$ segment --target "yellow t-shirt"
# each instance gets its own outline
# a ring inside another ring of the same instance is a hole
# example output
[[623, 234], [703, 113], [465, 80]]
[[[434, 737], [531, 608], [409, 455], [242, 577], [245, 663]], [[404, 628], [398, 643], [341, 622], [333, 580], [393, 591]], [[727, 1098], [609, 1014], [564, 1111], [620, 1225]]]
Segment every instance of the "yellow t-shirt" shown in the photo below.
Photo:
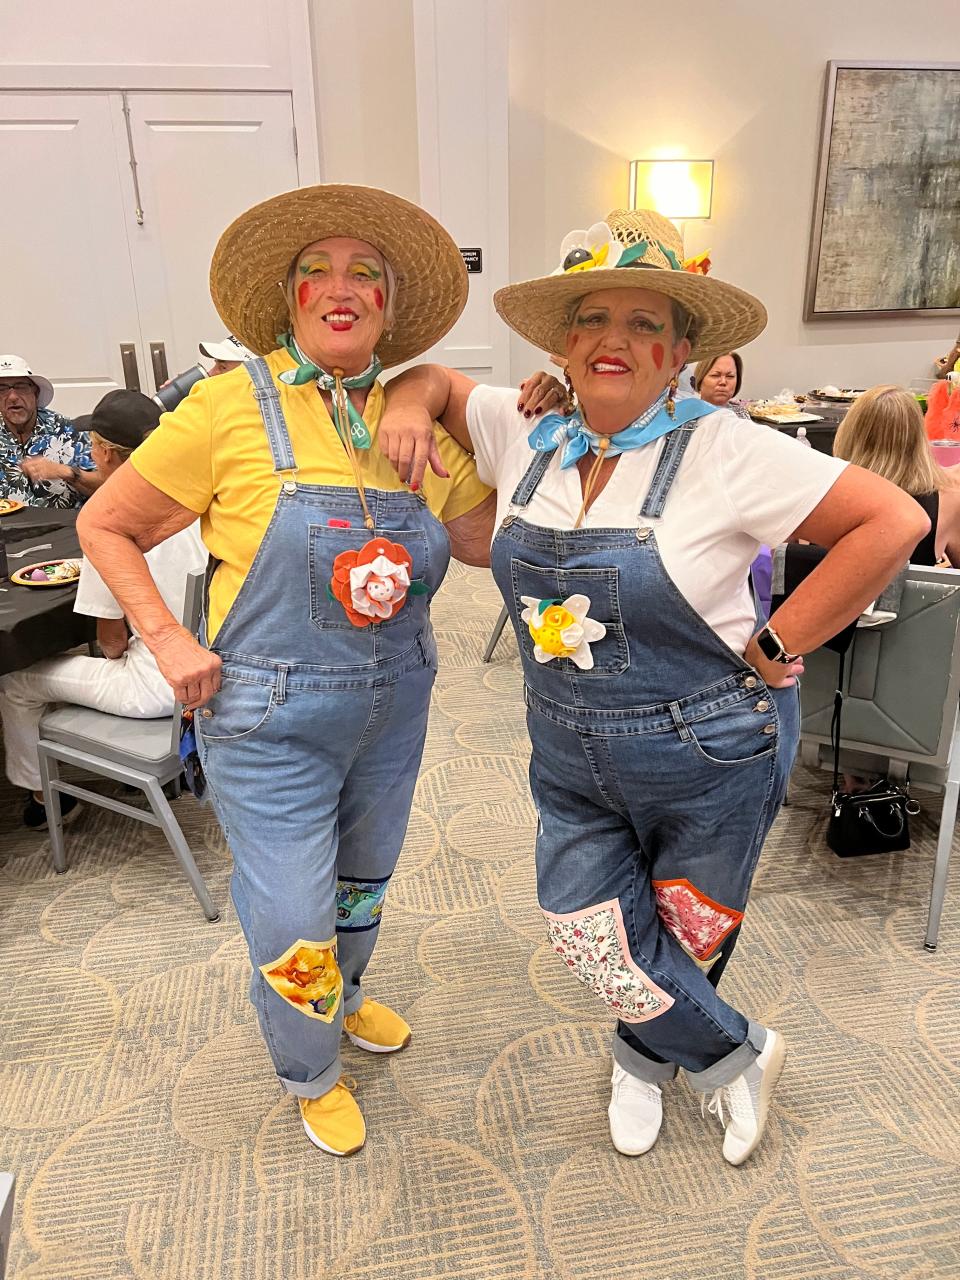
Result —
[[[142, 477], [180, 504], [200, 514], [203, 542], [220, 564], [211, 584], [208, 623], [210, 641], [215, 637], [248, 572], [275, 509], [280, 486], [249, 374], [242, 366], [226, 374], [198, 382], [173, 413], [163, 414], [159, 426], [132, 455], [131, 462]], [[303, 483], [356, 489], [346, 452], [314, 383], [291, 387], [276, 380], [282, 370], [297, 367], [288, 352], [277, 349], [266, 358], [277, 387], [298, 470], [297, 479]], [[450, 479], [439, 478], [428, 468], [421, 490], [430, 510], [439, 520], [447, 522], [473, 509], [492, 491], [478, 479], [473, 458], [438, 426], [438, 446]], [[384, 388], [377, 382], [370, 389], [363, 416], [374, 442], [370, 449], [358, 452], [366, 488], [394, 492], [406, 488], [375, 443], [384, 406]]]

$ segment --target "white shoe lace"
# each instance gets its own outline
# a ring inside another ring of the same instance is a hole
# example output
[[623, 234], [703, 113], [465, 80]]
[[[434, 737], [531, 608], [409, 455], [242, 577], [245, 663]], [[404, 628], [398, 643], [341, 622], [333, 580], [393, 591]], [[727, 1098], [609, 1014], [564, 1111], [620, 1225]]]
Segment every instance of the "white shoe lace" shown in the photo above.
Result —
[[[725, 1129], [729, 1122], [745, 1121], [750, 1124], [756, 1120], [753, 1102], [747, 1082], [741, 1076], [732, 1082], [715, 1090], [708, 1100], [706, 1095], [701, 1096], [701, 1115], [708, 1113], [716, 1117]], [[727, 1117], [724, 1117], [724, 1107], [726, 1105]]]

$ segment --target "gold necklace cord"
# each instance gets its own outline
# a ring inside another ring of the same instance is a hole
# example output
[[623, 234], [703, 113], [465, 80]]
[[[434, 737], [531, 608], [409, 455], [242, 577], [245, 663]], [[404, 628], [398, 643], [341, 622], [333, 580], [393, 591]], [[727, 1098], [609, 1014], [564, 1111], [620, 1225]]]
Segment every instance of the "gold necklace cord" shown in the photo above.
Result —
[[602, 436], [597, 443], [598, 454], [591, 468], [584, 486], [582, 504], [576, 521], [573, 527], [575, 531], [580, 528], [586, 513], [588, 504], [601, 467], [605, 457], [605, 453], [610, 444], [609, 437]]
[[339, 420], [339, 434], [343, 442], [352, 469], [364, 516], [364, 525], [369, 530], [374, 529], [374, 522], [367, 505], [361, 469], [350, 427], [349, 414], [346, 399], [346, 392], [342, 382], [343, 370], [335, 368], [333, 374], [335, 380], [334, 397], [337, 416]]

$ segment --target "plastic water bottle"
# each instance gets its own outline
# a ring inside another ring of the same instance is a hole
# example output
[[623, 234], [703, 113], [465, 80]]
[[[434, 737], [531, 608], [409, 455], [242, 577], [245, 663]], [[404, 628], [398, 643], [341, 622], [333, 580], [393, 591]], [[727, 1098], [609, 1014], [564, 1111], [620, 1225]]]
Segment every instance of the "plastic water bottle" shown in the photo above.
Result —
[[799, 426], [797, 429], [796, 438], [797, 442], [806, 447], [812, 448], [812, 443], [807, 437], [807, 430], [805, 426]]

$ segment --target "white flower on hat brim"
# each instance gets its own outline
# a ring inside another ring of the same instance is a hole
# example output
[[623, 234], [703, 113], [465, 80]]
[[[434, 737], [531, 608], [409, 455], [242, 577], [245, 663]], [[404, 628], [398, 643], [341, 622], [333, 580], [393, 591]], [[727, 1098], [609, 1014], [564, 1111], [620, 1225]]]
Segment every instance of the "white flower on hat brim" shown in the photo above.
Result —
[[22, 357], [15, 355], [0, 355], [0, 379], [12, 379], [29, 378], [36, 385], [38, 392], [37, 404], [39, 408], [45, 408], [50, 404], [54, 396], [54, 386], [48, 379], [33, 372]]
[[567, 234], [561, 244], [560, 263], [553, 274], [557, 275], [601, 268], [613, 268], [617, 266], [623, 252], [623, 247], [615, 237], [606, 221], [599, 221], [586, 230], [576, 230]]
[[697, 338], [687, 359], [693, 361], [729, 353], [751, 342], [766, 327], [767, 311], [757, 298], [738, 287], [686, 268], [677, 255], [658, 239], [642, 246], [621, 244], [606, 221], [568, 234], [561, 244], [560, 265], [549, 275], [502, 287], [494, 294], [495, 309], [509, 327], [534, 345], [553, 355], [565, 352], [571, 307], [591, 293], [613, 288], [633, 288], [664, 294], [682, 305], [697, 321]]

